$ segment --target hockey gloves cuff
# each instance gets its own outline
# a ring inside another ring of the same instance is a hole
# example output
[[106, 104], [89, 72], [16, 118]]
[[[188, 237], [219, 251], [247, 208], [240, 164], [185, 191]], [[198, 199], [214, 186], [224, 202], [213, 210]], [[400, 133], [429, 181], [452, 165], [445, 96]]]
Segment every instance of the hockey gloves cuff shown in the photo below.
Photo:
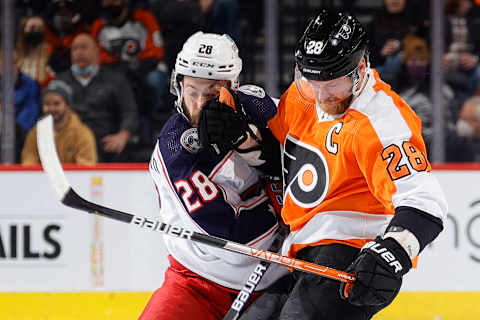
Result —
[[358, 256], [351, 265], [347, 268], [346, 272], [351, 272], [355, 274], [356, 279], [347, 297], [345, 293], [345, 285], [343, 282], [340, 287], [340, 294], [342, 298], [357, 306], [385, 306], [391, 303], [398, 293], [402, 283], [402, 276], [408, 272], [412, 266], [411, 261], [407, 253], [394, 239], [390, 238], [383, 239], [378, 237], [369, 242], [363, 247]]
[[248, 139], [247, 131], [249, 130], [247, 117], [243, 111], [242, 107], [237, 95], [229, 88], [222, 87], [219, 99], [208, 100], [203, 106], [199, 116], [198, 130], [200, 142], [202, 146], [209, 148], [217, 155], [224, 153], [236, 148]]

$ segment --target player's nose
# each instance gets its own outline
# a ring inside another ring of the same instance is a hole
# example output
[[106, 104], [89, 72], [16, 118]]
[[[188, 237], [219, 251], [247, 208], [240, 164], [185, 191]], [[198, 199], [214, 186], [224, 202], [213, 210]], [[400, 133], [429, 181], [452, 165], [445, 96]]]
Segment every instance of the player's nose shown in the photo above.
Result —
[[205, 103], [208, 99], [204, 96], [200, 95], [196, 100], [196, 102], [195, 100], [196, 106], [197, 108], [201, 108]]

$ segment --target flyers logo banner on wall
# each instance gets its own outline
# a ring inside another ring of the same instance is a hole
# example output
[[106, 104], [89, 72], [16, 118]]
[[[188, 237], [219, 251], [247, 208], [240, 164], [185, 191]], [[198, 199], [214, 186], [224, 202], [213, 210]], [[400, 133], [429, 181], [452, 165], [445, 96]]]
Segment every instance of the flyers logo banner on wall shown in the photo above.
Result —
[[326, 195], [328, 190], [329, 182], [328, 166], [325, 158], [321, 152], [317, 149], [288, 135], [285, 141], [284, 151], [282, 155], [282, 159], [284, 166], [283, 176], [285, 189], [285, 198], [289, 195], [297, 205], [306, 208], [311, 208], [316, 206], [322, 202]]

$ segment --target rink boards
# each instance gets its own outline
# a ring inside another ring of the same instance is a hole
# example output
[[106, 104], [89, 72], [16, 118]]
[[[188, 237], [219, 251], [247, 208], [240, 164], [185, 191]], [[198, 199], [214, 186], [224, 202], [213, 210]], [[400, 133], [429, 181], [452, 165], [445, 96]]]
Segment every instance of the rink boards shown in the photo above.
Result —
[[[166, 255], [162, 242], [162, 235], [141, 230], [129, 225], [89, 215], [64, 206], [59, 203], [43, 172], [36, 170], [16, 170], [0, 168], [2, 202], [0, 206], [0, 319], [136, 319], [153, 291], [162, 284], [164, 270], [167, 266]], [[433, 244], [422, 253], [418, 269], [407, 274], [402, 292], [393, 305], [375, 317], [376, 320], [425, 319], [437, 320], [456, 319], [480, 319], [480, 275], [480, 166], [446, 166], [435, 171], [449, 202], [450, 208], [445, 230]], [[111, 207], [149, 217], [156, 217], [158, 205], [154, 187], [144, 164], [135, 166], [100, 166], [93, 170], [69, 167], [67, 177], [79, 194], [92, 201]]]

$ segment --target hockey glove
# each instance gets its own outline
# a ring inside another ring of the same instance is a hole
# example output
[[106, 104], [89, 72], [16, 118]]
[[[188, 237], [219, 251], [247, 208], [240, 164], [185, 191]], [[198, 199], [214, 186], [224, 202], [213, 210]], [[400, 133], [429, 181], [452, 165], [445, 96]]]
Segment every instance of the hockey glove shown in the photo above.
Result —
[[408, 272], [412, 266], [411, 261], [407, 253], [396, 240], [389, 238], [384, 239], [379, 237], [369, 242], [363, 247], [358, 256], [351, 265], [347, 268], [346, 272], [351, 272], [355, 274], [356, 279], [351, 290], [347, 293], [345, 292], [346, 286], [343, 282], [340, 287], [340, 294], [342, 298], [357, 306], [385, 306], [391, 303], [398, 293], [402, 283], [402, 276]]
[[207, 101], [203, 106], [200, 115], [198, 125], [198, 130], [200, 142], [202, 146], [209, 148], [217, 155], [224, 153], [236, 148], [248, 139], [247, 131], [249, 130], [247, 117], [244, 113], [237, 95], [231, 89], [223, 87], [219, 98]]

